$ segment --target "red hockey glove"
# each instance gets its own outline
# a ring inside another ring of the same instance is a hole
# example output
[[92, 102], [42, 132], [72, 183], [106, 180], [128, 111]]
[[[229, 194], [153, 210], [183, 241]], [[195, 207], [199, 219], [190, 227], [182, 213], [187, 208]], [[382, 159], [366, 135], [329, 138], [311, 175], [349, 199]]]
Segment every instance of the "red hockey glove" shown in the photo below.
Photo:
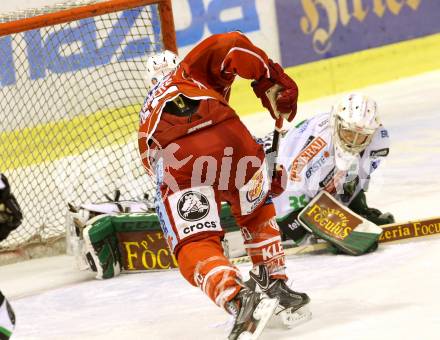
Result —
[[270, 70], [271, 78], [262, 78], [252, 83], [253, 89], [256, 95], [261, 101], [264, 107], [268, 109], [274, 119], [276, 119], [281, 116], [290, 122], [295, 117], [297, 110], [298, 88], [294, 80], [289, 77], [284, 71], [280, 65], [270, 60], [269, 66]]
[[272, 197], [276, 197], [283, 193], [286, 187], [287, 183], [287, 173], [283, 166], [280, 164], [276, 164], [276, 170], [271, 182], [271, 189]]

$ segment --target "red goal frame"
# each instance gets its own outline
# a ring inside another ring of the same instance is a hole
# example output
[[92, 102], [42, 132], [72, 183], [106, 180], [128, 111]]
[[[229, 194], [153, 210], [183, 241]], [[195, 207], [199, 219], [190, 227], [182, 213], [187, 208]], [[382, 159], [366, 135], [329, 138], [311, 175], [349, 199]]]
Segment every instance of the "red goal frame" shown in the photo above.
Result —
[[131, 8], [155, 4], [158, 5], [159, 14], [161, 18], [161, 29], [163, 40], [164, 48], [177, 53], [177, 49], [175, 29], [172, 8], [171, 0], [109, 0], [107, 1], [83, 6], [70, 9], [66, 9], [51, 13], [39, 15], [33, 17], [15, 20], [10, 22], [0, 23], [0, 37], [12, 34], [68, 22], [94, 16], [111, 13]]

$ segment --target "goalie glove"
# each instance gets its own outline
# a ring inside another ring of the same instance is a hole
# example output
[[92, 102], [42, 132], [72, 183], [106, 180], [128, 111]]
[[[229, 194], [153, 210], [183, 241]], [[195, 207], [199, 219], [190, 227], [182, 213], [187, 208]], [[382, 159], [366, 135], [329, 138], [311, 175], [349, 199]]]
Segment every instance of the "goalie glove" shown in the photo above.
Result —
[[368, 207], [366, 199], [365, 190], [360, 190], [360, 191], [351, 202], [348, 207], [353, 211], [366, 219], [371, 222], [377, 225], [383, 225], [393, 223], [395, 222], [394, 216], [390, 212], [382, 213], [379, 209]]
[[303, 227], [311, 232], [317, 237], [325, 240], [341, 251], [342, 253], [357, 256], [367, 253], [376, 249], [379, 238], [383, 231], [380, 227], [356, 214], [324, 190], [322, 190], [315, 196], [301, 212], [297, 217]]
[[22, 218], [22, 212], [18, 203], [15, 197], [11, 194], [10, 190], [10, 186], [8, 181], [6, 177], [2, 174], [0, 174], [0, 241], [6, 239], [10, 232], [15, 229], [21, 224]]
[[298, 87], [294, 80], [287, 75], [279, 64], [269, 60], [270, 78], [262, 78], [251, 83], [255, 94], [261, 101], [263, 106], [268, 109], [272, 117], [275, 119], [282, 117], [288, 121], [291, 122], [295, 116], [297, 111]]
[[299, 245], [309, 233], [301, 224], [298, 220], [298, 215], [302, 210], [296, 210], [298, 211], [293, 211], [286, 215], [281, 217], [276, 217], [277, 223], [281, 231], [283, 240], [289, 240], [287, 239], [294, 240], [295, 244]]

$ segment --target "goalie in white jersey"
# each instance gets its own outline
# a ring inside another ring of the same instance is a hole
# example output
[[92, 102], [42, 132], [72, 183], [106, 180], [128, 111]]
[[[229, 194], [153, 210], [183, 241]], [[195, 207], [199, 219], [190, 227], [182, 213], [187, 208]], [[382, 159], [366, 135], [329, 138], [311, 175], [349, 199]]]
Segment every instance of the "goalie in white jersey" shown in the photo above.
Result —
[[[382, 159], [389, 154], [389, 133], [382, 125], [379, 118], [376, 102], [367, 96], [359, 94], [350, 94], [342, 99], [329, 113], [320, 114], [302, 122], [292, 129], [284, 133], [280, 139], [277, 164], [282, 164], [287, 173], [286, 191], [273, 199], [277, 214], [277, 220], [284, 234], [298, 242], [307, 233], [296, 220], [298, 214], [321, 190], [325, 190], [357, 214], [378, 225], [395, 222], [393, 216], [388, 213], [384, 214], [377, 209], [368, 207], [365, 196], [369, 183], [371, 174], [379, 165]], [[270, 142], [266, 136], [265, 143]]]

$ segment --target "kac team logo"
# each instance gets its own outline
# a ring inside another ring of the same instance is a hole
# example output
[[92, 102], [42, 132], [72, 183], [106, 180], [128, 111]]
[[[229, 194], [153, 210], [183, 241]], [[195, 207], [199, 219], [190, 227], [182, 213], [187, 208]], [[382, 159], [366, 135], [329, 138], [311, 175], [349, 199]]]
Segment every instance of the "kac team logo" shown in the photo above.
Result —
[[177, 205], [177, 209], [179, 216], [183, 219], [187, 221], [197, 221], [207, 216], [209, 212], [210, 208], [209, 202], [205, 195], [204, 195], [199, 192], [192, 191], [188, 191], [178, 200]]
[[261, 170], [258, 170], [253, 177], [250, 182], [251, 186], [246, 194], [246, 197], [249, 202], [253, 202], [257, 200], [261, 196], [263, 192], [264, 180], [264, 176]]

